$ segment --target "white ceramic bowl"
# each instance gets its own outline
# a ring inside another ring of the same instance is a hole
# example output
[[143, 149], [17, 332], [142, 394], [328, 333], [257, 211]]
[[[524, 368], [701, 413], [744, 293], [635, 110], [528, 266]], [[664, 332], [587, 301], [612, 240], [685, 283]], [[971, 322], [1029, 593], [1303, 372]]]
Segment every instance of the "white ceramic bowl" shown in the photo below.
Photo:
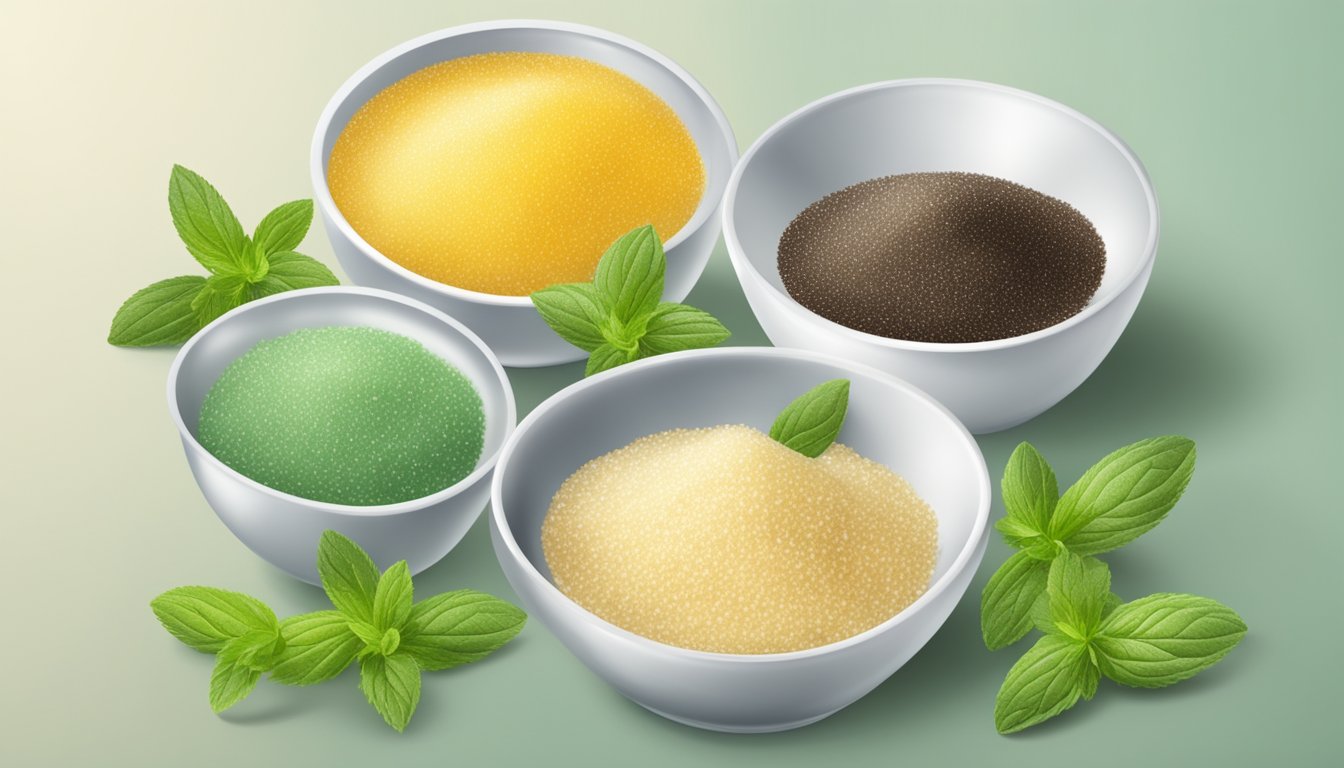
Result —
[[[414, 573], [435, 564], [459, 542], [488, 501], [490, 475], [504, 443], [513, 431], [517, 414], [511, 387], [502, 367], [482, 341], [462, 324], [419, 302], [391, 293], [366, 288], [334, 287], [287, 292], [245, 304], [215, 320], [184, 345], [171, 367], [167, 390], [169, 410], [181, 436], [189, 466], [208, 503], [231, 532], [259, 556], [300, 579], [317, 585], [316, 556], [320, 534], [332, 528], [354, 539], [384, 568], [404, 558]], [[233, 470], [209, 453], [195, 437], [203, 398], [227, 366], [261, 340], [281, 336], [298, 329], [330, 326], [361, 326], [383, 329], [414, 339], [459, 369], [472, 383], [481, 397], [487, 423], [482, 454], [473, 472], [455, 485], [423, 498], [388, 505], [352, 506], [310, 500], [269, 488]]]
[[610, 67], [640, 82], [672, 107], [691, 133], [705, 166], [707, 188], [691, 220], [664, 244], [667, 258], [664, 300], [682, 301], [702, 273], [719, 233], [719, 209], [727, 181], [738, 156], [736, 141], [721, 109], [703, 87], [672, 60], [636, 42], [596, 28], [549, 21], [508, 20], [458, 26], [416, 38], [382, 54], [352, 76], [334, 95], [318, 122], [311, 150], [311, 171], [317, 205], [335, 253], [347, 275], [357, 284], [387, 289], [416, 298], [459, 319], [485, 340], [505, 365], [525, 367], [550, 365], [581, 359], [587, 354], [559, 338], [542, 320], [528, 297], [492, 295], [443, 284], [408, 270], [379, 253], [354, 230], [335, 205], [326, 182], [327, 165], [334, 143], [355, 112], [377, 93], [414, 72], [441, 61], [492, 51], [526, 51], [578, 56]]
[[[632, 363], [573, 384], [540, 405], [521, 423], [501, 454], [492, 489], [492, 534], [496, 553], [506, 577], [532, 615], [548, 627], [581, 661], [628, 698], [661, 715], [696, 727], [735, 732], [781, 731], [817, 721], [859, 699], [897, 670], [932, 637], [964, 593], [984, 553], [991, 492], [984, 460], [973, 438], [946, 409], [912, 386], [879, 371], [836, 358], [798, 350], [738, 347], [668, 354]], [[938, 515], [939, 552], [931, 586], [914, 604], [884, 623], [849, 639], [805, 651], [759, 655], [709, 653], [670, 646], [627, 632], [593, 615], [554, 587], [540, 546], [540, 530], [551, 499], [562, 482], [585, 462], [649, 434], [672, 428], [744, 423], [767, 431], [781, 407], [814, 385], [833, 378], [851, 379], [850, 406], [840, 441], [904, 475]]]
[[[775, 345], [825, 351], [891, 372], [920, 387], [952, 410], [973, 433], [995, 432], [1023, 422], [1052, 407], [1087, 378], [1114, 345], [1133, 314], [1149, 278], [1157, 248], [1159, 224], [1157, 201], [1144, 167], [1124, 143], [1096, 122], [1065, 106], [1028, 92], [986, 83], [938, 78], [880, 82], [834, 94], [801, 108], [771, 127], [744, 155], [729, 183], [724, 210], [724, 232], [730, 258], [757, 320]], [[884, 175], [933, 171], [976, 172], [1006, 178], [1070, 203], [1090, 219], [1105, 242], [1108, 260], [1101, 284], [1090, 304], [1071, 319], [1030, 334], [988, 342], [949, 344], [895, 340], [850, 329], [817, 315], [796, 302], [784, 288], [777, 269], [777, 242], [789, 222], [813, 201], [850, 185]]]

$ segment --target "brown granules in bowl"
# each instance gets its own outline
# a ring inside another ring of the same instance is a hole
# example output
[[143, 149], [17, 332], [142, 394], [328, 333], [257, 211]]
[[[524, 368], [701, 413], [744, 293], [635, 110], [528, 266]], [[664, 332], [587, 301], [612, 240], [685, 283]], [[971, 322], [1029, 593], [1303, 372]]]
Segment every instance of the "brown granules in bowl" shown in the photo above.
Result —
[[778, 271], [786, 289], [804, 307], [836, 323], [871, 334], [912, 341], [952, 343], [986, 341], [1022, 335], [1056, 324], [1082, 311], [1099, 287], [1106, 263], [1105, 244], [1089, 220], [1069, 204], [1014, 182], [981, 174], [950, 172], [893, 175], [861, 182], [824, 197], [803, 210], [785, 229], [778, 246]]

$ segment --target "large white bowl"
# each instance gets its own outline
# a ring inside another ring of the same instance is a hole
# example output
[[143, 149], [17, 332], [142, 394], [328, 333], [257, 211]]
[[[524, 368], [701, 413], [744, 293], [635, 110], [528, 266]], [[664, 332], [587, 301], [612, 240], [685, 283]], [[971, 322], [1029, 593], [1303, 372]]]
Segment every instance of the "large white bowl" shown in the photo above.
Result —
[[[746, 152], [729, 182], [724, 211], [724, 232], [730, 258], [757, 320], [775, 345], [824, 351], [889, 371], [920, 387], [951, 409], [972, 432], [988, 433], [1014, 426], [1047, 410], [1083, 382], [1112, 348], [1134, 312], [1150, 276], [1158, 242], [1159, 216], [1153, 188], [1141, 163], [1121, 140], [1087, 116], [1040, 96], [1003, 86], [964, 80], [918, 79], [875, 83], [831, 95], [806, 106], [775, 124]], [[777, 270], [777, 246], [784, 229], [800, 211], [823, 196], [858, 182], [886, 175], [930, 171], [976, 172], [1009, 179], [1070, 203], [1090, 219], [1105, 242], [1107, 263], [1101, 285], [1089, 305], [1074, 317], [1038, 332], [1001, 340], [955, 344], [902, 341], [853, 330], [811, 312], [788, 295]]]
[[[571, 385], [540, 405], [520, 425], [500, 457], [492, 489], [492, 532], [495, 550], [506, 577], [530, 612], [553, 632], [577, 658], [624, 695], [658, 714], [692, 726], [732, 732], [777, 731], [813, 723], [861, 698], [898, 669], [930, 639], [962, 597], [984, 553], [991, 492], [985, 464], [975, 441], [947, 410], [910, 385], [873, 369], [812, 352], [763, 348], [727, 348], [668, 354], [632, 363]], [[540, 530], [551, 499], [561, 483], [584, 463], [645, 435], [673, 428], [745, 423], [767, 431], [781, 407], [819, 382], [836, 378], [851, 380], [850, 406], [840, 441], [904, 475], [937, 514], [939, 542], [931, 588], [908, 608], [880, 625], [848, 639], [813, 649], [781, 654], [739, 655], [686, 650], [644, 638], [608, 623], [573, 602], [553, 586], [540, 544]]]
[[613, 68], [638, 81], [666, 102], [686, 125], [698, 149], [706, 171], [706, 190], [690, 221], [664, 244], [667, 260], [664, 300], [682, 301], [701, 275], [719, 234], [719, 209], [728, 178], [738, 157], [736, 141], [724, 114], [712, 97], [691, 75], [665, 56], [632, 40], [592, 27], [549, 21], [508, 20], [458, 26], [422, 36], [385, 52], [354, 74], [334, 95], [318, 121], [311, 149], [311, 171], [316, 203], [334, 251], [348, 277], [356, 283], [395, 291], [422, 301], [462, 321], [488, 343], [505, 366], [545, 366], [581, 359], [587, 354], [564, 341], [545, 324], [528, 297], [487, 294], [443, 284], [406, 269], [377, 251], [354, 230], [338, 209], [327, 186], [326, 171], [333, 145], [355, 112], [380, 91], [416, 71], [436, 63], [470, 55], [496, 51], [541, 52], [581, 57]]
[[[192, 472], [205, 498], [224, 524], [257, 555], [306, 582], [319, 584], [316, 566], [318, 541], [323, 531], [332, 528], [355, 540], [384, 568], [404, 558], [414, 574], [436, 563], [460, 541], [487, 503], [491, 470], [515, 424], [516, 412], [512, 389], [502, 367], [484, 343], [460, 323], [421, 303], [395, 294], [366, 288], [332, 287], [287, 292], [248, 303], [216, 319], [183, 346], [172, 365], [168, 381], [168, 403]], [[413, 339], [461, 370], [482, 397], [486, 428], [482, 454], [473, 472], [454, 485], [423, 498], [387, 505], [355, 506], [314, 501], [269, 488], [233, 470], [207, 451], [195, 437], [203, 398], [227, 366], [259, 342], [301, 329], [328, 326], [360, 326], [384, 329]]]

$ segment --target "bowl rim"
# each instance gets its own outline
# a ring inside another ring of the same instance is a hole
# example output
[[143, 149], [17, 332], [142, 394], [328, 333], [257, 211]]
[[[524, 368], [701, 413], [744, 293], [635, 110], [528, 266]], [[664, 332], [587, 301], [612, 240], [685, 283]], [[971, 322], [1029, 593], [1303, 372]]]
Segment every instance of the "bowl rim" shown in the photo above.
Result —
[[[1151, 180], [1142, 163], [1126, 143], [1099, 122], [1068, 106], [1033, 92], [985, 81], [951, 78], [910, 78], [873, 82], [833, 93], [804, 105], [779, 120], [758, 137], [736, 165], [726, 188], [722, 216], [722, 228], [728, 254], [739, 276], [750, 275], [776, 303], [796, 318], [819, 325], [829, 332], [877, 346], [900, 350], [945, 353], [967, 353], [1004, 349], [1030, 343], [1063, 332], [1100, 312], [1138, 280], [1154, 264], [1160, 230], [1160, 212]], [[1077, 313], [1056, 324], [1027, 334], [979, 342], [925, 342], [891, 338], [853, 329], [813, 312], [770, 283], [747, 256], [736, 232], [734, 212], [741, 179], [757, 153], [779, 133], [802, 118], [854, 97], [878, 91], [925, 86], [941, 86], [986, 91], [1010, 96], [1053, 109], [1093, 130], [1112, 145], [1129, 164], [1143, 190], [1149, 213], [1149, 227], [1142, 254], [1135, 267], [1110, 290]]]
[[[251, 301], [225, 313], [192, 336], [177, 353], [170, 369], [167, 382], [167, 393], [170, 415], [182, 439], [215, 469], [233, 480], [267, 496], [316, 511], [353, 517], [386, 517], [425, 509], [452, 498], [478, 484], [496, 465], [516, 426], [516, 403], [510, 382], [499, 360], [486, 344], [465, 325], [444, 313], [417, 300], [385, 290], [355, 286], [328, 286], [293, 290]], [[288, 301], [302, 301], [314, 295], [361, 296], [400, 304], [428, 315], [471, 343], [483, 354], [496, 376], [495, 382], [503, 393], [505, 407], [503, 436], [499, 448], [479, 461], [473, 472], [455, 483], [430, 495], [395, 503], [363, 506], [343, 504], [310, 499], [275, 489], [250, 478], [227, 465], [205, 448], [185, 425], [177, 395], [177, 385], [184, 362], [198, 341], [214, 330], [261, 306]]]
[[[632, 362], [573, 383], [543, 401], [522, 420], [504, 447], [491, 484], [491, 520], [499, 541], [521, 568], [524, 579], [537, 583], [541, 590], [571, 609], [587, 624], [620, 640], [675, 657], [705, 661], [759, 664], [789, 662], [829, 655], [865, 643], [897, 627], [928, 607], [964, 572], [986, 535], [992, 496], [987, 466], [977, 441], [952, 412], [927, 393], [904, 380], [877, 369], [836, 356], [793, 348], [744, 346], [692, 350], [665, 354]], [[579, 392], [631, 373], [653, 368], [676, 365], [684, 361], [715, 357], [784, 358], [827, 364], [899, 389], [931, 406], [951, 423], [978, 464], [977, 487], [979, 498], [970, 534], [949, 567], [915, 601], [884, 621], [858, 634], [822, 646], [786, 652], [761, 654], [735, 654], [683, 648], [639, 635], [604, 620], [563, 593], [558, 587], [540, 573], [519, 546], [503, 510], [502, 493], [503, 479], [514, 449], [535, 422]]]
[[[496, 30], [539, 30], [593, 38], [616, 45], [651, 60], [686, 85], [710, 114], [726, 146], [730, 166], [736, 168], [739, 156], [737, 141], [724, 112], [705, 87], [675, 61], [642, 43], [597, 27], [558, 21], [531, 19], [506, 19], [459, 25], [424, 34], [388, 49], [361, 67], [338, 88], [322, 111], [316, 126], [310, 149], [310, 172], [316, 203], [327, 219], [365, 257], [420, 288], [462, 301], [495, 306], [532, 307], [530, 295], [518, 296], [486, 293], [438, 282], [413, 271], [387, 257], [369, 243], [353, 228], [335, 203], [327, 183], [323, 147], [336, 111], [349, 99], [352, 92], [373, 74], [392, 61], [419, 48], [455, 37]], [[706, 185], [694, 214], [663, 246], [665, 251], [672, 249], [711, 223], [728, 187], [726, 180], [717, 190], [710, 187], [707, 174]]]

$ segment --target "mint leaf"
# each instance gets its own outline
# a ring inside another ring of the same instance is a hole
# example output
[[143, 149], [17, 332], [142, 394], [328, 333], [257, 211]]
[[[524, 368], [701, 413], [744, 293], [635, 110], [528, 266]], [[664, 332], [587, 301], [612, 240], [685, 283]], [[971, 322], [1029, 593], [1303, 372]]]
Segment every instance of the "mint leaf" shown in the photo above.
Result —
[[994, 716], [997, 730], [1004, 734], [1016, 732], [1049, 719], [1069, 709], [1081, 698], [1090, 698], [1095, 692], [1098, 680], [1098, 672], [1090, 657], [1086, 646], [1060, 635], [1045, 635], [1015, 663], [1008, 673], [996, 699]]
[[420, 668], [412, 658], [403, 653], [385, 657], [378, 655], [370, 656], [361, 660], [361, 679], [360, 686], [370, 704], [375, 708], [387, 723], [399, 732], [403, 732], [417, 707], [421, 687]]
[[836, 439], [843, 425], [847, 410], [850, 382], [845, 379], [835, 379], [818, 385], [791, 402], [779, 415], [772, 426], [769, 434], [771, 438], [812, 459], [822, 454]]
[[349, 629], [355, 636], [359, 638], [364, 645], [365, 651], [372, 649], [376, 649], [380, 646], [382, 638], [382, 633], [373, 625], [361, 621], [353, 620], [348, 622]]
[[609, 312], [595, 286], [590, 283], [557, 284], [531, 294], [532, 302], [545, 322], [559, 335], [568, 342], [579, 348], [591, 353], [606, 341], [600, 328], [607, 319]]
[[663, 301], [647, 319], [644, 332], [639, 341], [643, 357], [691, 349], [712, 347], [727, 339], [731, 334], [717, 319], [708, 313], [690, 306]]
[[652, 226], [646, 225], [623, 235], [607, 250], [598, 262], [594, 284], [611, 314], [624, 324], [655, 311], [663, 293], [666, 262], [662, 244]]
[[199, 175], [179, 165], [174, 165], [169, 182], [169, 207], [173, 223], [184, 245], [200, 264], [212, 273], [218, 275], [239, 273], [247, 238], [238, 220], [217, 190]]
[[1105, 457], [1085, 473], [1060, 499], [1050, 522], [1050, 537], [1062, 541], [1072, 551], [1079, 554], [1098, 554], [1126, 544], [1157, 525], [1180, 498], [1192, 475], [1195, 461], [1195, 443], [1186, 437], [1166, 436], [1141, 441], [1122, 448]]
[[220, 316], [246, 302], [248, 285], [247, 278], [238, 274], [210, 276], [191, 303], [191, 307], [200, 326], [204, 327]]
[[353, 541], [333, 530], [327, 530], [321, 536], [318, 553], [318, 571], [324, 589], [332, 604], [350, 619], [374, 624], [374, 600], [380, 578], [377, 567], [369, 556]]
[[354, 660], [364, 643], [350, 631], [346, 616], [340, 612], [328, 610], [305, 614], [288, 618], [280, 623], [279, 632], [284, 644], [271, 671], [271, 679], [284, 684], [300, 686], [316, 684], [337, 676]]
[[1093, 642], [1102, 672], [1116, 682], [1133, 687], [1154, 688], [1166, 686], [1188, 678], [1216, 663], [1234, 648], [1246, 634], [1247, 626], [1235, 612], [1215, 600], [1192, 595], [1163, 593], [1151, 595], [1119, 606], [1106, 618]]
[[166, 591], [151, 601], [151, 609], [166, 630], [185, 644], [201, 652], [214, 653], [220, 652], [227, 642], [244, 635], [253, 630], [269, 630], [277, 625], [275, 614], [262, 602], [244, 594], [209, 587], [187, 586]]
[[209, 700], [213, 711], [217, 713], [224, 711], [246, 698], [255, 687], [263, 672], [239, 660], [239, 656], [241, 652], [235, 641], [231, 641], [219, 653], [212, 673], [209, 694]]
[[527, 618], [524, 612], [513, 605], [487, 594], [470, 590], [460, 590], [434, 596], [417, 604], [412, 608], [408, 623], [400, 639], [400, 648], [427, 671], [436, 671], [479, 660], [505, 644], [519, 633]]
[[590, 376], [616, 367], [636, 359], [635, 353], [622, 350], [605, 342], [592, 351], [585, 368], [585, 376]]
[[268, 261], [268, 270], [265, 276], [252, 286], [253, 299], [293, 290], [314, 287], [339, 285], [339, 279], [321, 262], [302, 254], [291, 252], [280, 252], [270, 254]]
[[[1017, 546], [1020, 540], [1046, 534], [1049, 529], [1050, 519], [1059, 497], [1057, 481], [1049, 464], [1030, 443], [1022, 442], [1012, 453], [1005, 468], [1001, 483], [1001, 490], [1006, 512], [1001, 524], [1011, 521], [1013, 528], [1010, 534], [1006, 526], [997, 526], [1006, 536], [1010, 544]], [[1021, 535], [1029, 531], [1029, 535]]]
[[1098, 629], [1110, 590], [1110, 571], [1105, 563], [1093, 557], [1083, 557], [1064, 550], [1050, 563], [1047, 579], [1047, 589], [1050, 619], [1062, 633], [1081, 642], [1088, 642]]
[[380, 638], [387, 629], [399, 629], [404, 626], [411, 612], [413, 600], [413, 590], [412, 579], [406, 561], [402, 560], [393, 565], [381, 576], [376, 588], [373, 604], [373, 622]]
[[267, 258], [277, 253], [292, 251], [299, 246], [309, 230], [313, 216], [313, 204], [311, 200], [305, 199], [282, 204], [268, 213], [258, 225], [252, 238], [262, 256]]
[[191, 304], [207, 280], [199, 276], [180, 276], [157, 282], [137, 292], [124, 302], [113, 319], [107, 340], [115, 346], [140, 347], [182, 344], [201, 328]]
[[989, 650], [996, 650], [1016, 642], [1026, 635], [1033, 626], [1031, 610], [1045, 592], [1049, 563], [1035, 559], [1025, 552], [1016, 552], [991, 576], [982, 593], [981, 604], [981, 624], [983, 641]]

